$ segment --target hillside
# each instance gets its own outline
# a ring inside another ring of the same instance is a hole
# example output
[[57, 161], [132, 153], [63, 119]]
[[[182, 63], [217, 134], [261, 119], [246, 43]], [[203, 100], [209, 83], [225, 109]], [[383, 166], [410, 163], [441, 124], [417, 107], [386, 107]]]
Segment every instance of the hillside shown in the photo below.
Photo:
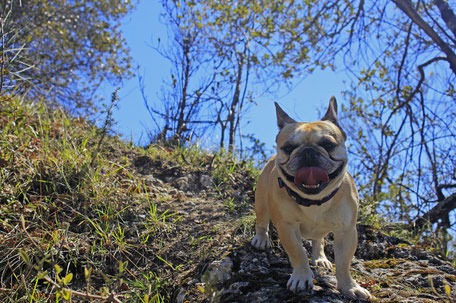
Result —
[[[15, 98], [2, 98], [0, 105], [0, 302], [55, 302], [64, 299], [74, 302], [207, 302], [347, 302], [335, 289], [334, 270], [315, 268], [315, 286], [312, 293], [292, 294], [284, 288], [292, 269], [273, 231], [273, 248], [267, 252], [257, 251], [250, 246], [254, 223], [252, 190], [258, 172], [250, 162], [241, 161], [220, 153], [211, 154], [194, 147], [173, 149], [157, 145], [146, 148], [136, 147], [114, 136], [104, 136], [104, 131], [83, 119], [72, 117], [60, 110], [52, 110], [41, 104], [25, 102]], [[430, 251], [428, 246], [397, 237], [398, 232], [391, 229], [381, 229], [359, 222], [359, 243], [352, 267], [354, 278], [375, 296], [377, 302], [452, 302], [456, 296], [456, 267]], [[332, 239], [330, 234], [327, 238], [327, 255], [333, 262]]]

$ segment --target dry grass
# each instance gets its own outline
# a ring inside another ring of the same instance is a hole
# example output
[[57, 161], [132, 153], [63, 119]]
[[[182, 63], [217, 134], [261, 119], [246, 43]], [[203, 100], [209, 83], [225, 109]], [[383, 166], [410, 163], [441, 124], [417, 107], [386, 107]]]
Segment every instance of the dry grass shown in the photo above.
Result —
[[[152, 192], [132, 166], [133, 158], [139, 155], [147, 155], [150, 159], [186, 170], [193, 170], [199, 167], [209, 172], [220, 191], [230, 183], [229, 177], [236, 173], [255, 173], [253, 166], [247, 162], [240, 164], [225, 155], [208, 155], [194, 147], [178, 149], [172, 149], [154, 146], [144, 149], [137, 148], [112, 135], [101, 138], [103, 131], [83, 119], [72, 117], [60, 110], [52, 110], [41, 103], [26, 102], [22, 99], [2, 97], [0, 108], [0, 302], [43, 302], [69, 300], [73, 301], [142, 302], [162, 302], [170, 300], [173, 291], [168, 282], [178, 273], [188, 269], [187, 265], [177, 263], [163, 250], [181, 219], [177, 214], [159, 205], [165, 198]], [[204, 234], [198, 238], [206, 239]]]

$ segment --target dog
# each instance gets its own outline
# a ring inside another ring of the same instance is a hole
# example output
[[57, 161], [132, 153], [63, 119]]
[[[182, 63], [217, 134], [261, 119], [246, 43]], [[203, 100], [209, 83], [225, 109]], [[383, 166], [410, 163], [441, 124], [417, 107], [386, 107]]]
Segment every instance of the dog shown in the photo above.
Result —
[[260, 174], [255, 191], [256, 234], [251, 243], [256, 249], [264, 249], [271, 246], [268, 231], [270, 219], [276, 228], [281, 242], [288, 256], [293, 269], [292, 274], [287, 283], [287, 288], [295, 293], [302, 290], [311, 290], [313, 286], [313, 276], [305, 250], [302, 244], [302, 237], [312, 240], [312, 264], [332, 269], [331, 263], [326, 257], [324, 251], [324, 238], [330, 231], [334, 233], [334, 248], [336, 269], [337, 287], [342, 294], [351, 299], [367, 300], [371, 298], [370, 293], [359, 285], [350, 275], [350, 264], [357, 246], [357, 231], [356, 226], [359, 198], [357, 189], [352, 177], [347, 171], [346, 134], [338, 124], [336, 99], [332, 97], [325, 115], [320, 121], [305, 123], [298, 123], [287, 115], [279, 105], [275, 103], [279, 132], [276, 138], [277, 152], [269, 161]]

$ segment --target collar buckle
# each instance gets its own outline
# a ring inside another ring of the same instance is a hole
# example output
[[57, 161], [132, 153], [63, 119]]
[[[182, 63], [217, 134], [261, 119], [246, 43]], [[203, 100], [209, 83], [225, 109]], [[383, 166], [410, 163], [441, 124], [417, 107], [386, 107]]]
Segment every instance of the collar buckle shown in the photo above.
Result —
[[278, 179], [279, 187], [281, 188], [285, 186], [285, 184], [283, 180], [281, 180], [283, 179], [279, 177]]

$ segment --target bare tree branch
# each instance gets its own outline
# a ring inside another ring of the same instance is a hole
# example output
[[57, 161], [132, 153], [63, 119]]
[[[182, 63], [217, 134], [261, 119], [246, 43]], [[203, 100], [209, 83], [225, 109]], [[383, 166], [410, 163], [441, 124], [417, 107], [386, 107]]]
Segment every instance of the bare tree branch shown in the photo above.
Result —
[[434, 41], [441, 50], [447, 57], [446, 59], [449, 63], [452, 71], [456, 76], [456, 55], [448, 45], [445, 41], [443, 41], [439, 35], [435, 32], [429, 24], [425, 22], [413, 7], [410, 0], [392, 0], [397, 6], [399, 8], [416, 24]]
[[434, 0], [435, 5], [437, 6], [441, 14], [441, 16], [448, 28], [453, 34], [455, 39], [456, 37], [456, 16], [448, 4], [447, 1], [441, 0]]

